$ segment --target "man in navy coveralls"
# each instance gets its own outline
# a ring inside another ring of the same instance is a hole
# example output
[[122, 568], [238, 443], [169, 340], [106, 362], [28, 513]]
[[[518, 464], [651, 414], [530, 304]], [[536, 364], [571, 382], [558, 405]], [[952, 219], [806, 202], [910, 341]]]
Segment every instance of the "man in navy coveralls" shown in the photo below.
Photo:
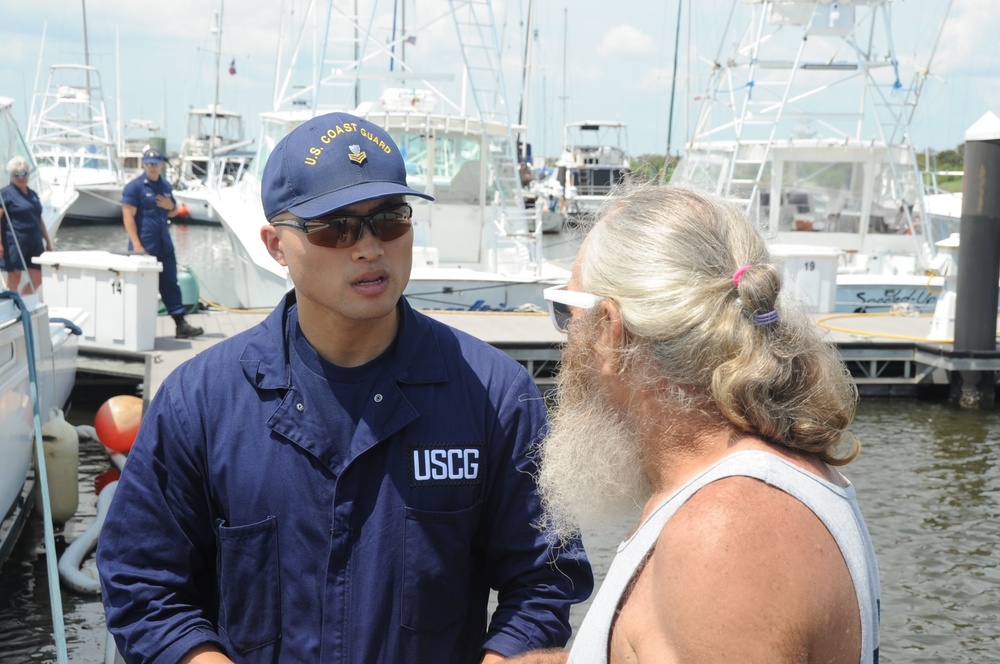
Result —
[[184, 339], [202, 335], [203, 329], [189, 324], [185, 318], [187, 307], [183, 304], [181, 291], [177, 281], [177, 262], [173, 244], [169, 232], [168, 218], [177, 216], [177, 205], [172, 195], [172, 188], [161, 173], [165, 159], [159, 150], [148, 149], [143, 152], [142, 162], [144, 173], [127, 183], [122, 192], [122, 213], [124, 225], [129, 238], [129, 251], [153, 255], [162, 265], [162, 270], [159, 274], [159, 292], [164, 305], [176, 324], [176, 338]]
[[[413, 310], [402, 295], [410, 275], [413, 234], [407, 196], [431, 197], [407, 187], [405, 165], [394, 142], [382, 128], [349, 114], [335, 113], [308, 120], [275, 146], [263, 172], [262, 197], [266, 219], [260, 235], [274, 259], [288, 268], [294, 287], [263, 323], [206, 350], [174, 372], [160, 387], [145, 416], [102, 532], [98, 552], [108, 626], [127, 662], [425, 662], [429, 664], [492, 662], [527, 651], [561, 646], [569, 640], [569, 607], [590, 595], [594, 578], [578, 539], [558, 548], [538, 525], [541, 515], [531, 450], [546, 429], [546, 408], [528, 372], [500, 351]], [[499, 593], [493, 616], [486, 612], [491, 588]]]

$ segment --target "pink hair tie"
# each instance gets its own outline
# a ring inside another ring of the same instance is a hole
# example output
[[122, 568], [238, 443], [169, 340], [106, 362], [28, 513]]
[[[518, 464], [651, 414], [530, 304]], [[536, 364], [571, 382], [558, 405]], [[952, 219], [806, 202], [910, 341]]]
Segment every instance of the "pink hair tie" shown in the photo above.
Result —
[[733, 282], [736, 288], [738, 288], [740, 284], [743, 274], [747, 271], [753, 267], [750, 265], [744, 265], [736, 270], [733, 276]]

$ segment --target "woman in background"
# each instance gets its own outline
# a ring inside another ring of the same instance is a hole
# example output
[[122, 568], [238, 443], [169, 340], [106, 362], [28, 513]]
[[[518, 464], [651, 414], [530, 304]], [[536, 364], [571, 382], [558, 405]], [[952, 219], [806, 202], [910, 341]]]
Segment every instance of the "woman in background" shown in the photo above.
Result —
[[11, 159], [6, 166], [12, 183], [0, 189], [0, 235], [2, 242], [0, 249], [0, 268], [7, 272], [7, 288], [13, 291], [19, 291], [22, 272], [27, 268], [30, 282], [25, 288], [25, 292], [34, 293], [39, 289], [42, 279], [41, 268], [33, 265], [31, 259], [52, 250], [52, 243], [42, 218], [42, 206], [38, 194], [28, 187], [30, 168], [26, 159], [18, 156]]

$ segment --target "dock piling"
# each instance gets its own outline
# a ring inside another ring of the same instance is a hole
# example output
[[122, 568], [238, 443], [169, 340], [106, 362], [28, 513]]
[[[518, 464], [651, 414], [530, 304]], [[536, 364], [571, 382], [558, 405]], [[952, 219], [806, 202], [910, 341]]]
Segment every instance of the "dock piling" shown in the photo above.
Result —
[[[962, 212], [960, 225], [959, 270], [957, 284], [954, 349], [960, 352], [996, 352], [998, 281], [1000, 277], [1000, 119], [990, 111], [968, 129], [965, 136]], [[995, 371], [963, 371], [953, 373], [951, 389], [952, 402], [964, 408], [992, 409], [995, 404]]]

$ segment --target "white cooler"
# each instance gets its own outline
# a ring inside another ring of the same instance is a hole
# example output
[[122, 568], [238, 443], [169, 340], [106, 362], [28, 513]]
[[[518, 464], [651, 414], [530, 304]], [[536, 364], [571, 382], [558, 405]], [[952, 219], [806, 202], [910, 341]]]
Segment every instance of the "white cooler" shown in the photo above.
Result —
[[133, 351], [146, 351], [154, 348], [158, 300], [158, 273], [162, 271], [162, 266], [155, 257], [144, 255], [125, 255], [102, 251], [58, 251], [44, 253], [33, 260], [42, 267], [42, 300], [51, 307], [73, 307], [82, 309], [90, 315], [82, 328], [84, 333], [79, 342], [80, 348]]

